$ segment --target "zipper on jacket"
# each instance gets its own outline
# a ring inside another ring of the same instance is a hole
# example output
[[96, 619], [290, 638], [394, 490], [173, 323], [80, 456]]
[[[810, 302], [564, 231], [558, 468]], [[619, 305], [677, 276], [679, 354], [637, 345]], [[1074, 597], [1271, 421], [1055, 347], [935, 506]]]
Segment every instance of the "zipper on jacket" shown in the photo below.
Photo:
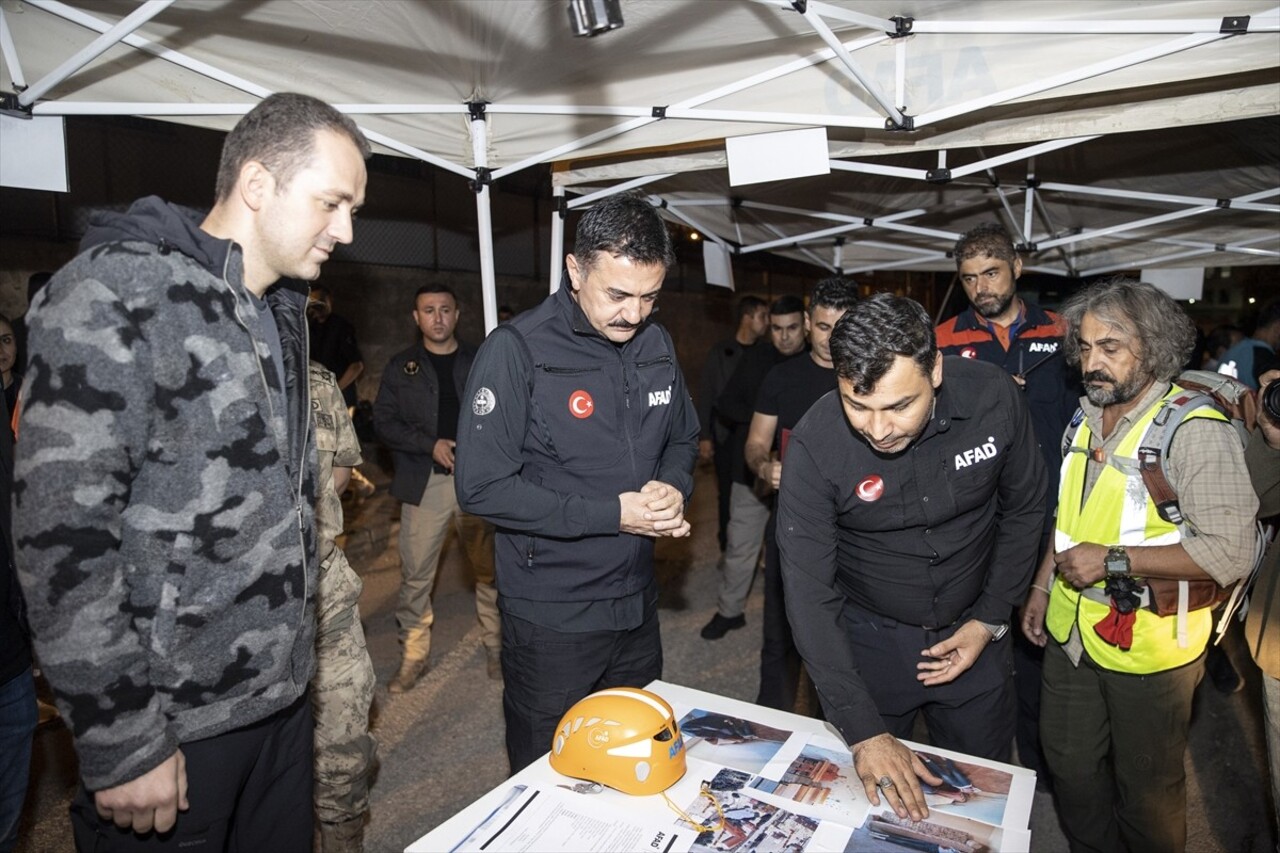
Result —
[[568, 368], [556, 367], [545, 364], [536, 364], [534, 367], [552, 375], [580, 375], [600, 372], [601, 368], [597, 367], [579, 368]]
[[[308, 579], [308, 552], [305, 541], [302, 502], [302, 484], [306, 453], [308, 429], [304, 429], [301, 448], [302, 452], [299, 462], [297, 486], [295, 490], [295, 510], [300, 549], [302, 557], [303, 585], [302, 607], [295, 637], [302, 632], [306, 616], [306, 599], [310, 593]], [[229, 280], [229, 269], [232, 255], [237, 247], [233, 239], [224, 261], [222, 280], [229, 289], [233, 298], [233, 310], [237, 321], [249, 336], [259, 376], [267, 403], [269, 417], [274, 418], [274, 404], [257, 349], [257, 340], [240, 313], [240, 304], [236, 290]], [[293, 648], [289, 648], [290, 680], [295, 688], [295, 698], [302, 696], [307, 687], [306, 681], [299, 685], [294, 669]], [[302, 390], [303, 410], [310, 418], [309, 380]], [[303, 354], [309, 359], [309, 328], [305, 328]], [[302, 369], [307, 370], [307, 362], [303, 361]]]
[[533, 569], [535, 548], [535, 538], [531, 535], [527, 537], [526, 554], [527, 568]]

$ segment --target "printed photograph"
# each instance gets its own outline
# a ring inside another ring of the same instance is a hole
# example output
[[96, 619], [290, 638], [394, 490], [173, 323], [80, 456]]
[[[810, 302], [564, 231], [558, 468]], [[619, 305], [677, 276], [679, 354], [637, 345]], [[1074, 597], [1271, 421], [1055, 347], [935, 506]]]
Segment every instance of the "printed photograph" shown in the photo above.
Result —
[[679, 722], [679, 727], [684, 738], [688, 755], [717, 764], [752, 773], [759, 773], [793, 733], [745, 719], [694, 708]]
[[991, 767], [962, 761], [917, 749], [916, 754], [928, 770], [943, 780], [943, 784], [934, 786], [921, 782], [928, 808], [995, 825], [1003, 824], [1012, 781], [1011, 773]]
[[987, 853], [999, 850], [1002, 834], [999, 828], [965, 818], [934, 812], [924, 822], [899, 818], [890, 811], [870, 813], [863, 825], [854, 830], [845, 848], [846, 853], [902, 853], [906, 851], [923, 851], [927, 853]]
[[861, 793], [861, 784], [855, 775], [851, 757], [847, 749], [833, 750], [810, 744], [805, 746], [780, 779], [774, 780], [758, 776], [749, 783], [752, 788], [810, 806], [822, 806], [837, 813], [850, 814], [860, 807], [866, 796]]
[[[687, 813], [696, 823], [693, 828], [701, 831], [690, 850], [695, 851], [752, 851], [756, 853], [799, 853], [806, 848], [818, 826], [817, 820], [783, 810], [747, 796], [739, 791], [716, 788], [713, 780], [712, 787], [687, 807]], [[733, 784], [727, 777], [722, 783]]]

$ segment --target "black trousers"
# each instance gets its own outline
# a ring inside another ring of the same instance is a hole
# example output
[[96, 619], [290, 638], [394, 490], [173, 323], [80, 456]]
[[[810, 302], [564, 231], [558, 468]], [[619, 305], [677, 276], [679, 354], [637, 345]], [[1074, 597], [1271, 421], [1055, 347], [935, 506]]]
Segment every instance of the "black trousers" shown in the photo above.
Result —
[[717, 493], [717, 539], [720, 550], [724, 551], [727, 541], [727, 527], [730, 516], [730, 501], [732, 478], [733, 449], [731, 440], [726, 438], [725, 442], [714, 441], [713, 450], [713, 464], [716, 475]]
[[502, 613], [502, 665], [504, 680], [503, 705], [506, 728], [506, 745], [512, 775], [549, 751], [557, 724], [572, 705], [592, 692], [613, 687], [641, 687], [661, 676], [663, 659], [656, 600], [646, 610], [643, 623], [633, 630], [566, 633], [542, 626]]
[[988, 644], [973, 666], [952, 682], [930, 688], [915, 680], [921, 651], [951, 636], [965, 620], [944, 629], [933, 630], [899, 623], [858, 608], [846, 606], [846, 629], [862, 679], [891, 735], [910, 740], [917, 713], [924, 715], [932, 742], [936, 746], [1006, 763], [1011, 760], [1016, 713], [1011, 645], [1008, 638]]
[[785, 608], [784, 589], [781, 573], [780, 557], [775, 535], [776, 509], [766, 525], [765, 546], [764, 602], [762, 625], [763, 636], [760, 665], [760, 685], [756, 704], [789, 712], [794, 710], [802, 662], [795, 646]]
[[181, 744], [187, 768], [189, 811], [179, 812], [175, 828], [161, 836], [153, 831], [141, 836], [99, 818], [92, 795], [82, 785], [70, 807], [76, 849], [81, 852], [114, 851], [198, 850], [202, 852], [255, 853], [262, 851], [310, 851], [313, 838], [312, 784], [313, 780], [312, 711], [306, 694], [290, 706], [258, 722], [217, 736]]

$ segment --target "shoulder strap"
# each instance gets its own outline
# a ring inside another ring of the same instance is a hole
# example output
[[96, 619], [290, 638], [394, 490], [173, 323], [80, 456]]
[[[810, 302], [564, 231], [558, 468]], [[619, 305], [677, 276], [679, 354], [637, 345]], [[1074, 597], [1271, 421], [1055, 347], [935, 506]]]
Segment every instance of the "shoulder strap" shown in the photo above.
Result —
[[1176, 430], [1191, 412], [1207, 407], [1226, 414], [1213, 397], [1198, 391], [1180, 389], [1177, 393], [1165, 399], [1145, 437], [1146, 441], [1137, 451], [1139, 469], [1145, 485], [1162, 519], [1180, 527], [1185, 523], [1185, 518], [1181, 512], [1178, 496], [1166, 477], [1164, 466]]

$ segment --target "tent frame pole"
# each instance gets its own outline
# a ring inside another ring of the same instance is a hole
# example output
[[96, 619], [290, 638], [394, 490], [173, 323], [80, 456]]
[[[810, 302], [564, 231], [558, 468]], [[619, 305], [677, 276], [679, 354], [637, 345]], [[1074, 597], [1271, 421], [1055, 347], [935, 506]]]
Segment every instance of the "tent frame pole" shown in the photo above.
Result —
[[476, 167], [476, 174], [473, 186], [476, 196], [476, 202], [484, 321], [486, 336], [497, 326], [496, 280], [494, 265], [494, 253], [490, 198], [490, 180], [487, 167], [487, 127], [483, 102], [476, 102], [471, 105], [471, 118], [470, 125], [472, 133], [473, 157]]
[[554, 201], [553, 210], [551, 216], [551, 237], [549, 287], [549, 293], [554, 294], [559, 288], [563, 270], [564, 258], [565, 217], [568, 208], [565, 204], [565, 187], [561, 185], [554, 185], [552, 190]]
[[25, 88], [27, 84], [21, 65], [4, 10], [0, 7], [0, 56], [3, 60], [5, 65], [9, 69], [13, 86], [16, 90]]
[[29, 107], [50, 90], [90, 63], [123, 40], [137, 29], [170, 6], [176, 0], [147, 0], [143, 4], [35, 83], [18, 95], [18, 103], [24, 107]]

